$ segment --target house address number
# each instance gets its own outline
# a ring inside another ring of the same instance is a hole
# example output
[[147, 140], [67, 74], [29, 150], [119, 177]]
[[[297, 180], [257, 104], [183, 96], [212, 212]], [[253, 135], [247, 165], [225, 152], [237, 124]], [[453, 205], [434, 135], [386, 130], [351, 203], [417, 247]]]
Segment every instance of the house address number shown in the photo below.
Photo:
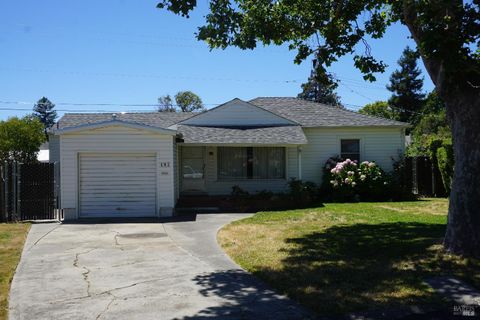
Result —
[[170, 167], [170, 162], [160, 162], [160, 167], [165, 168]]

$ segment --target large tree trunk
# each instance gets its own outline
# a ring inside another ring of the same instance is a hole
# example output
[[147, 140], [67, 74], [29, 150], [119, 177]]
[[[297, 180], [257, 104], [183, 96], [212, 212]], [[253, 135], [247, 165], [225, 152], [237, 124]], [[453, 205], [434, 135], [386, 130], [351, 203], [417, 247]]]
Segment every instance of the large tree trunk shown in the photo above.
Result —
[[[444, 242], [445, 248], [450, 252], [461, 255], [480, 258], [480, 90], [470, 83], [461, 89], [457, 86], [445, 86], [441, 95], [445, 101], [452, 130], [455, 162], [453, 183], [450, 198], [447, 230]], [[449, 91], [449, 87], [454, 90]]]
[[[480, 258], [480, 77], [477, 61], [457, 61], [462, 67], [451, 68], [441, 59], [433, 59], [422, 53], [422, 48], [424, 34], [421, 24], [417, 24], [417, 16], [415, 1], [404, 0], [404, 22], [409, 29], [412, 36], [420, 50], [421, 57], [439, 95], [444, 101], [447, 107], [447, 113], [451, 126], [455, 161], [453, 182], [450, 195], [447, 230], [443, 244], [448, 252], [471, 257]], [[452, 16], [450, 29], [455, 31], [455, 24], [459, 25], [461, 20], [457, 15], [462, 13], [458, 11], [458, 1], [451, 1], [446, 3], [448, 11]], [[451, 47], [453, 53], [458, 52], [460, 48]]]

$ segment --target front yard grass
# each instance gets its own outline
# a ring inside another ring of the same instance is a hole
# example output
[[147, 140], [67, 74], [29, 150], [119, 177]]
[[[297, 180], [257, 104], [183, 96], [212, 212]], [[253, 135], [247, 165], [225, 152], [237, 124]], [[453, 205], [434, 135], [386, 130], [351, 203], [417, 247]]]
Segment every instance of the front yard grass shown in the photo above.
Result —
[[326, 204], [319, 208], [274, 212], [260, 212], [250, 218], [234, 222], [221, 229], [218, 235], [219, 242], [226, 252], [240, 265], [272, 286], [280, 293], [285, 294], [321, 315], [332, 315], [401, 307], [410, 305], [441, 304], [440, 298], [422, 281], [426, 278], [444, 274], [454, 275], [480, 289], [480, 261], [465, 259], [445, 253], [441, 245], [446, 226], [448, 199], [426, 199], [421, 201], [341, 204]]
[[4, 224], [0, 223], [0, 320], [6, 319], [8, 312], [8, 295], [11, 281], [20, 258], [22, 250], [26, 237], [26, 235], [30, 227], [30, 224], [12, 223]]

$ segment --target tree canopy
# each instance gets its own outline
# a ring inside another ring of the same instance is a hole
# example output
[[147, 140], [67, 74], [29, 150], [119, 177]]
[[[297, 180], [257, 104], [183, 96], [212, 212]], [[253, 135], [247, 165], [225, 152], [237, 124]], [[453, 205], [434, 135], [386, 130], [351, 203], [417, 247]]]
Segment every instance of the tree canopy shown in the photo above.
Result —
[[30, 115], [22, 118], [12, 117], [5, 121], [0, 121], [0, 162], [13, 160], [25, 163], [37, 161], [37, 154], [41, 145], [46, 139], [44, 132], [44, 125], [34, 116]]
[[388, 102], [384, 101], [377, 101], [366, 105], [358, 111], [360, 112], [358, 113], [389, 119], [394, 120], [398, 120], [398, 115], [395, 111], [391, 109]]
[[158, 111], [161, 112], [178, 112], [176, 111], [185, 112], [200, 112], [206, 110], [200, 97], [194, 93], [190, 91], [180, 91], [174, 96], [175, 100], [175, 105], [174, 105], [172, 97], [168, 94], [159, 98], [158, 101]]
[[[479, 10], [477, 1], [465, 3], [458, 1], [415, 1], [411, 0], [399, 1], [352, 1], [282, 0], [278, 1], [232, 0], [211, 0], [209, 3], [210, 11], [206, 16], [206, 23], [198, 28], [197, 39], [206, 41], [212, 48], [223, 48], [234, 46], [244, 49], [254, 49], [260, 42], [267, 45], [288, 43], [291, 49], [297, 49], [295, 62], [299, 63], [313, 54], [318, 59], [317, 76], [324, 79], [328, 78], [327, 68], [341, 56], [353, 53], [354, 66], [362, 72], [366, 80], [375, 80], [374, 72], [383, 72], [386, 66], [384, 62], [374, 57], [368, 42], [368, 38], [377, 39], [383, 37], [388, 27], [399, 21], [407, 25], [422, 55], [428, 59], [428, 65], [440, 72], [434, 76], [433, 82], [447, 75], [451, 76], [453, 81], [472, 81], [475, 85], [480, 64], [475, 46], [480, 38]], [[187, 17], [197, 4], [197, 0], [161, 0], [157, 6]]]
[[162, 112], [176, 112], [176, 109], [174, 105], [173, 106], [173, 101], [170, 95], [168, 93], [167, 95], [159, 97], [158, 100], [158, 106], [157, 111]]
[[423, 100], [425, 96], [423, 92], [423, 77], [421, 77], [421, 70], [417, 67], [417, 62], [419, 55], [417, 52], [407, 47], [403, 52], [398, 62], [400, 69], [395, 70], [390, 77], [390, 83], [386, 88], [392, 92], [392, 96], [389, 100], [389, 105], [398, 115], [398, 120], [414, 124], [418, 121], [418, 115], [423, 104]]
[[200, 97], [194, 93], [190, 91], [179, 91], [175, 96], [175, 100], [178, 106], [182, 112], [193, 112], [204, 111], [205, 109], [202, 101]]
[[46, 97], [42, 97], [42, 98], [38, 100], [33, 109], [34, 110], [33, 115], [38, 118], [40, 122], [44, 125], [44, 130], [46, 136], [47, 130], [54, 125], [57, 117], [57, 113], [54, 109], [55, 105]]
[[307, 100], [343, 108], [340, 98], [335, 91], [337, 84], [335, 83], [320, 83], [317, 79], [315, 71], [317, 62], [315, 58], [313, 61], [313, 69], [309, 77], [307, 82], [301, 85], [302, 91], [297, 97], [301, 99]]

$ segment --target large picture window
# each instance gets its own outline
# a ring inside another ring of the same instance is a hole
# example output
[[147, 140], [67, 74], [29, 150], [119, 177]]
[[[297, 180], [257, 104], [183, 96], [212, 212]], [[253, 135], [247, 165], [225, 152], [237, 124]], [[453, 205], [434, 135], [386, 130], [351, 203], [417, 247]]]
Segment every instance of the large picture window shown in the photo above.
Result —
[[347, 159], [360, 161], [360, 140], [358, 139], [342, 139], [341, 142], [341, 158], [343, 159]]
[[249, 179], [285, 179], [285, 148], [281, 147], [218, 147], [218, 180]]

